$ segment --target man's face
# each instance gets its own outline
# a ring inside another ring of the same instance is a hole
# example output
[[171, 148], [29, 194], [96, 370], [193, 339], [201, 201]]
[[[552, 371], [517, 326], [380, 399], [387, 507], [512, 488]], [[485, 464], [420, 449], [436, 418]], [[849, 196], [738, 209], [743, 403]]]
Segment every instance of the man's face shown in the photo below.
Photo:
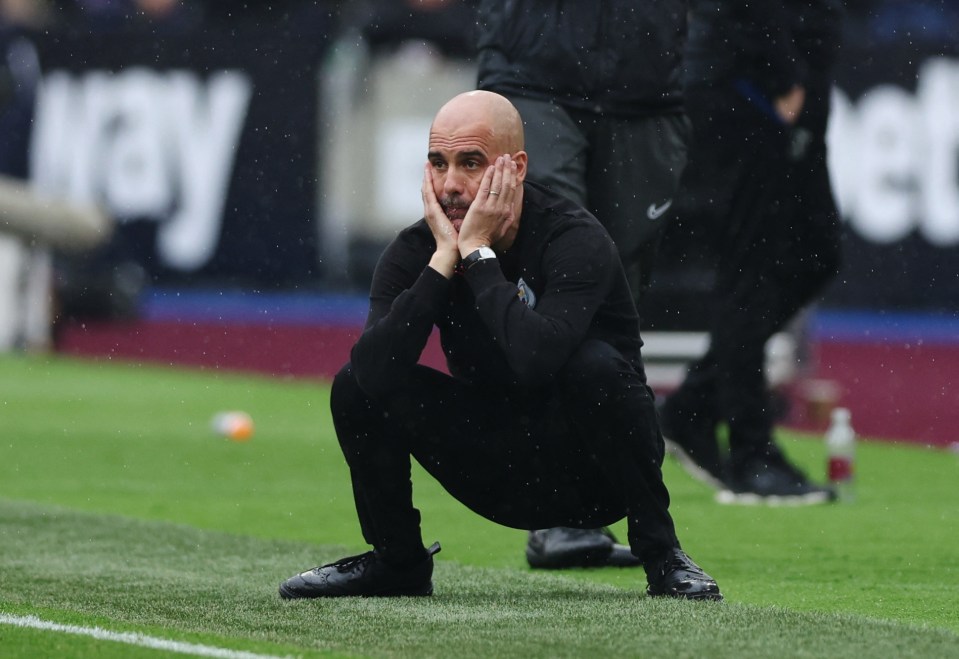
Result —
[[481, 120], [459, 123], [454, 118], [438, 118], [430, 131], [428, 159], [431, 167], [434, 191], [447, 216], [458, 232], [470, 205], [475, 198], [486, 169], [502, 152], [494, 149], [499, 146], [488, 123]]

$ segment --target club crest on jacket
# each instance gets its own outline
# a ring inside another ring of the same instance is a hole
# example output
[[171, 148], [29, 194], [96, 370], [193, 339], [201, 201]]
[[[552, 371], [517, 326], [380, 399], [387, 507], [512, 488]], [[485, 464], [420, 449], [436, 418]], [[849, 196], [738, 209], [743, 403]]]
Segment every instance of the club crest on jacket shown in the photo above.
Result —
[[518, 288], [518, 297], [531, 309], [535, 308], [536, 302], [536, 296], [532, 289], [528, 286], [522, 278], [520, 278], [517, 284]]

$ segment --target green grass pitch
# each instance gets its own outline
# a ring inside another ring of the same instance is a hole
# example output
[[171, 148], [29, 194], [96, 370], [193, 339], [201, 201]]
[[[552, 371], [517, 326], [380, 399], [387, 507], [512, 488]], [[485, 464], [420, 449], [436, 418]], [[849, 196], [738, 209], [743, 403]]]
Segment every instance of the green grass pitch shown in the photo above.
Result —
[[[525, 532], [498, 527], [467, 511], [419, 469], [414, 476], [416, 502], [423, 514], [424, 540], [439, 540], [434, 598], [281, 602], [276, 585], [292, 573], [366, 548], [357, 527], [346, 469], [329, 420], [327, 383], [37, 356], [4, 356], [0, 366], [0, 657], [182, 657], [174, 651], [3, 623], [4, 616], [130, 634], [217, 649], [218, 656], [517, 657], [959, 657], [959, 454], [901, 444], [859, 442], [855, 502], [807, 508], [728, 507], [714, 503], [710, 490], [687, 477], [669, 458], [664, 469], [681, 540], [690, 555], [719, 581], [727, 600], [721, 604], [649, 600], [641, 570], [578, 570], [546, 574], [528, 570], [523, 555]], [[216, 412], [231, 409], [249, 411], [257, 427], [252, 441], [236, 442], [213, 435], [209, 421]], [[782, 432], [785, 450], [815, 478], [823, 476], [824, 452], [821, 440]]]

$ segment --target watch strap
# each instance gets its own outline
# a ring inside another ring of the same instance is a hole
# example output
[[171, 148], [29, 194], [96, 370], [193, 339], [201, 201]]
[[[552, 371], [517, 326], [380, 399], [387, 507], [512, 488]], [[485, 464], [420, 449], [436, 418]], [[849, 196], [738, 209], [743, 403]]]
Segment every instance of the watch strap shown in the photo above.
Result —
[[464, 271], [469, 269], [478, 262], [491, 259], [496, 259], [496, 254], [490, 247], [482, 247], [476, 250], [475, 250], [463, 258], [463, 265]]

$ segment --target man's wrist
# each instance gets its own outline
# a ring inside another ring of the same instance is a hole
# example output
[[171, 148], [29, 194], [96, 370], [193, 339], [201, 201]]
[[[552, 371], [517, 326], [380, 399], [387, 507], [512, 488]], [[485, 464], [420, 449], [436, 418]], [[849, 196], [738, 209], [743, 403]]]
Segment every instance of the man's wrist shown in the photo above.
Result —
[[429, 266], [448, 279], [452, 277], [459, 261], [458, 254], [455, 250], [450, 253], [442, 252], [435, 252], [429, 261]]
[[472, 240], [474, 241], [466, 242], [460, 241], [458, 247], [461, 258], [465, 258], [480, 248], [489, 248], [490, 244], [487, 242]]
[[468, 270], [481, 261], [490, 260], [496, 260], [496, 254], [490, 247], [482, 246], [465, 255], [462, 260], [462, 264], [464, 271]]

